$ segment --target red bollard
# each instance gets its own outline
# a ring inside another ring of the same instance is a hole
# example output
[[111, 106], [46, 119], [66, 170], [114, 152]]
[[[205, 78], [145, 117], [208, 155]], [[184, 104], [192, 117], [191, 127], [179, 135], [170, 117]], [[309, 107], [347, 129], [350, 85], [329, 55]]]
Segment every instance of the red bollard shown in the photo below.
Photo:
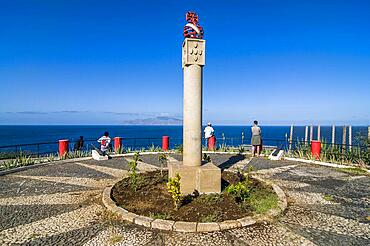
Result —
[[114, 140], [114, 149], [116, 154], [119, 154], [121, 152], [122, 148], [122, 138], [120, 137], [115, 137]]
[[212, 137], [208, 138], [208, 150], [214, 150], [215, 148], [216, 140], [215, 136], [210, 136]]
[[65, 158], [65, 157], [69, 150], [69, 140], [67, 139], [63, 139], [65, 140], [59, 140], [59, 155], [61, 158]]
[[311, 148], [312, 156], [316, 158], [317, 161], [320, 157], [321, 149], [321, 142], [319, 141], [312, 140], [311, 143]]
[[163, 136], [162, 139], [162, 150], [164, 151], [168, 150], [169, 146], [169, 136]]

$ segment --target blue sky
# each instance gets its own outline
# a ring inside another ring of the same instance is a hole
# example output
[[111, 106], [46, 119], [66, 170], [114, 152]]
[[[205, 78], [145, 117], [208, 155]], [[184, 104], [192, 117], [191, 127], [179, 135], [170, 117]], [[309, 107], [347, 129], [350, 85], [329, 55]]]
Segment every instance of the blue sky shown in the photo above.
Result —
[[127, 120], [160, 116], [182, 117], [182, 85], [181, 48], [185, 12], [192, 9], [199, 14], [200, 24], [204, 27], [207, 44], [206, 65], [204, 69], [204, 121], [211, 121], [217, 124], [248, 124], [256, 118], [264, 125], [307, 124], [342, 124], [370, 125], [370, 1], [275, 1], [271, 0], [247, 1], [217, 1], [213, 0], [193, 1], [87, 1], [69, 0], [39, 1], [0, 0], [0, 124], [120, 124]]

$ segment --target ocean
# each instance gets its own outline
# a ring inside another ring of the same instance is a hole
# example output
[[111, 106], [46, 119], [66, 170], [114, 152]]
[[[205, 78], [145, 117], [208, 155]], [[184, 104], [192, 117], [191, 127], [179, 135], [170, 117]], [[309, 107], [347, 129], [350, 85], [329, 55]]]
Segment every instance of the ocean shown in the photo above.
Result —
[[[21, 126], [23, 125], [10, 126], [2, 125], [0, 128], [0, 151], [11, 151], [15, 148], [1, 148], [3, 146], [38, 143], [48, 143], [37, 147], [52, 152], [57, 150], [57, 141], [61, 139], [68, 139], [73, 143], [81, 136], [93, 143], [107, 130], [111, 137], [119, 136], [123, 138], [123, 145], [133, 147], [146, 147], [151, 145], [160, 146], [162, 136], [166, 135], [170, 137], [170, 148], [182, 143], [182, 126], [148, 126], [126, 125], [33, 125]], [[224, 142], [231, 145], [246, 144], [250, 144], [251, 130], [251, 126], [223, 126], [213, 125], [218, 144]], [[284, 142], [290, 131], [290, 126], [262, 126], [261, 127], [264, 145], [279, 145]], [[352, 131], [353, 139], [353, 144], [356, 144], [356, 137], [359, 133], [367, 137], [367, 126], [354, 126]], [[293, 140], [304, 140], [305, 126], [294, 126]], [[331, 126], [321, 126], [321, 139], [327, 142], [331, 142]], [[342, 126], [336, 126], [336, 143], [340, 144], [342, 141]], [[314, 127], [313, 139], [317, 139], [317, 127]], [[23, 146], [24, 150], [31, 147]], [[37, 146], [32, 146], [34, 152]], [[244, 139], [242, 139], [242, 133], [244, 133]]]

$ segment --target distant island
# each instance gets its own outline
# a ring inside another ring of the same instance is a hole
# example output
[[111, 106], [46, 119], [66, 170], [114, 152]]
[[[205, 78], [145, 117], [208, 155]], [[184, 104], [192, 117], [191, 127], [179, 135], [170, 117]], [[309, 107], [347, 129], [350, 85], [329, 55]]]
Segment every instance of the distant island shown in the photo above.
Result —
[[173, 117], [157, 116], [159, 117], [140, 119], [128, 120], [123, 122], [123, 125], [182, 125], [182, 119], [174, 118]]

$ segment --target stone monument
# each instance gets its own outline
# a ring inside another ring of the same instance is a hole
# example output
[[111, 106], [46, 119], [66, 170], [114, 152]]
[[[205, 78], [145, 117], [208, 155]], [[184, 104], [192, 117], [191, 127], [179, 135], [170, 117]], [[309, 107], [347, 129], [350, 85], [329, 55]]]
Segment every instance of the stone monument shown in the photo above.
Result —
[[203, 40], [203, 29], [198, 23], [198, 16], [192, 12], [188, 12], [186, 15], [187, 24], [184, 28], [184, 39], [182, 47], [182, 65], [184, 77], [183, 133], [183, 162], [169, 162], [169, 176], [174, 177], [178, 172], [181, 177], [181, 193], [188, 194], [196, 190], [200, 193], [219, 193], [221, 190], [221, 169], [216, 166], [212, 163], [202, 164], [202, 92], [203, 68], [205, 64], [205, 40]]

